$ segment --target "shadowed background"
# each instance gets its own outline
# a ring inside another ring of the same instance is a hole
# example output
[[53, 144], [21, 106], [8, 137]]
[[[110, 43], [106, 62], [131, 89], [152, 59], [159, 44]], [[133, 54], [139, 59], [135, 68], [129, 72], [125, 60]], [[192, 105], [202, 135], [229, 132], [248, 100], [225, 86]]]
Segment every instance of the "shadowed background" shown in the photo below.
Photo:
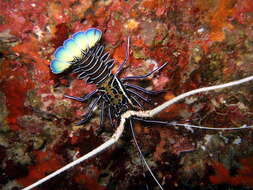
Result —
[[[97, 134], [99, 120], [98, 113], [94, 115], [93, 119], [80, 128], [74, 125], [85, 112], [85, 104], [64, 98], [63, 95], [82, 96], [94, 90], [95, 86], [76, 79], [76, 75], [54, 75], [50, 72], [49, 65], [54, 51], [73, 33], [93, 27], [99, 28], [103, 33], [102, 40], [106, 47], [116, 61], [113, 71], [115, 72], [124, 59], [127, 36], [131, 37], [130, 57], [122, 76], [143, 75], [165, 62], [170, 62], [161, 72], [137, 84], [149, 89], [158, 90], [167, 89], [166, 93], [152, 98], [154, 105], [146, 105], [149, 109], [184, 92], [201, 87], [228, 82], [252, 75], [253, 71], [253, 0], [210, 0], [206, 1], [198, 0], [121, 0], [73, 0], [67, 1], [61, 0], [39, 1], [1, 0], [0, 5], [0, 189], [19, 189], [32, 183], [86, 153], [108, 139], [114, 131], [106, 121], [107, 128], [101, 135]], [[225, 132], [196, 130], [192, 132], [186, 129], [144, 124], [136, 121], [135, 128], [138, 141], [149, 164], [165, 189], [253, 189], [253, 146], [252, 130], [229, 131]], [[138, 153], [134, 145], [128, 128], [119, 143], [96, 157], [87, 161], [40, 186], [38, 189], [49, 189], [126, 190], [131, 189], [140, 190], [145, 189], [145, 183], [152, 189], [159, 189], [142, 165]], [[156, 118], [159, 119], [212, 127], [238, 127], [245, 124], [252, 125], [252, 82], [241, 86], [194, 96], [169, 108]]]

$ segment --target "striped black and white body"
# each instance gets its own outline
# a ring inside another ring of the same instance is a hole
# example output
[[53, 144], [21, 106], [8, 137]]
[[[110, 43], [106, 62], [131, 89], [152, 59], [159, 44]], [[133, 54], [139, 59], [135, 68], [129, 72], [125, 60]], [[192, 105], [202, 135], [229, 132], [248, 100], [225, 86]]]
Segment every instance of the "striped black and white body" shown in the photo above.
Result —
[[116, 74], [112, 74], [112, 70], [114, 62], [110, 57], [109, 53], [104, 51], [104, 45], [97, 44], [96, 46], [84, 52], [82, 58], [75, 60], [71, 67], [71, 71], [78, 74], [78, 79], [84, 79], [88, 83], [97, 85], [97, 89], [91, 93], [85, 96], [80, 98], [71, 96], [64, 96], [82, 102], [87, 100], [92, 99], [88, 112], [84, 117], [85, 118], [76, 124], [79, 125], [83, 124], [90, 119], [92, 111], [94, 110], [95, 106], [99, 105], [101, 108], [101, 121], [100, 123], [102, 127], [104, 122], [104, 116], [106, 110], [110, 119], [112, 126], [114, 119], [118, 118], [121, 114], [130, 109], [141, 109], [142, 107], [140, 101], [148, 101], [148, 99], [141, 94], [134, 90], [138, 90], [144, 92], [155, 93], [152, 91], [147, 91], [143, 88], [128, 84], [123, 81], [134, 79], [132, 77], [121, 80], [118, 76], [124, 65], [126, 61], [126, 59]]
[[129, 37], [128, 40], [128, 45], [126, 49], [126, 57], [124, 61], [120, 66], [118, 70], [115, 74], [112, 74], [112, 69], [115, 61], [111, 58], [109, 53], [104, 50], [104, 46], [99, 43], [102, 33], [99, 29], [91, 28], [90, 29], [73, 34], [72, 37], [64, 41], [63, 46], [61, 46], [54, 52], [54, 58], [51, 62], [50, 66], [51, 70], [55, 75], [66, 71], [70, 71], [77, 74], [79, 79], [86, 80], [87, 83], [97, 85], [97, 89], [86, 96], [80, 97], [68, 96], [67, 94], [65, 97], [73, 99], [82, 102], [90, 100], [91, 102], [88, 107], [88, 111], [81, 121], [76, 124], [78, 125], [82, 125], [91, 118], [94, 109], [98, 104], [101, 108], [100, 119], [100, 125], [103, 127], [105, 111], [110, 119], [112, 125], [118, 119], [121, 114], [130, 109], [143, 109], [143, 102], [149, 102], [149, 99], [144, 95], [149, 94], [157, 94], [161, 92], [149, 91], [141, 87], [126, 83], [130, 80], [143, 79], [164, 67], [166, 64], [155, 70], [143, 76], [137, 76], [122, 78], [124, 79], [119, 78], [120, 73], [127, 61], [129, 49]]
[[94, 47], [85, 51], [82, 52], [82, 58], [75, 61], [75, 62], [72, 67], [73, 67], [73, 71], [74, 73], [78, 73], [78, 78], [81, 79], [86, 79], [86, 82], [91, 84], [94, 83], [98, 85], [102, 83], [109, 77], [111, 76], [111, 70], [113, 66], [114, 60], [109, 58], [111, 57], [110, 56], [108, 52], [104, 53], [104, 46], [98, 44]]

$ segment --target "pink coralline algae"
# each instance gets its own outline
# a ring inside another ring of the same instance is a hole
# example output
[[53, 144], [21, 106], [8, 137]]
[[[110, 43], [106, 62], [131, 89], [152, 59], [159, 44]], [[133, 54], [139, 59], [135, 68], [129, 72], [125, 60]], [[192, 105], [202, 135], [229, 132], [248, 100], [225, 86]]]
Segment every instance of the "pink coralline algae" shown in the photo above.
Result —
[[[103, 31], [102, 42], [115, 60], [114, 73], [125, 58], [125, 51], [128, 35], [131, 39], [129, 60], [121, 76], [144, 75], [166, 62], [169, 64], [163, 70], [142, 81], [133, 81], [133, 83], [150, 90], [167, 90], [163, 94], [151, 97], [152, 105], [144, 104], [145, 108], [149, 109], [184, 92], [201, 87], [224, 83], [252, 75], [253, 67], [253, 15], [252, 0], [211, 0], [207, 1], [197, 0], [130, 0], [126, 1], [120, 0], [76, 0], [12, 1], [2, 0], [0, 4], [0, 177], [0, 189], [20, 189], [34, 182], [88, 152], [108, 139], [116, 129], [110, 127], [110, 121], [105, 121], [105, 130], [99, 133], [99, 112], [95, 111], [91, 121], [82, 126], [74, 125], [86, 111], [87, 104], [65, 99], [64, 94], [81, 97], [96, 89], [96, 85], [89, 85], [84, 81], [76, 79], [76, 75], [52, 74], [49, 67], [55, 49], [74, 33], [94, 27]], [[148, 163], [165, 189], [253, 189], [252, 149], [252, 129], [223, 132], [182, 128], [135, 122], [136, 136]], [[145, 189], [146, 183], [151, 190], [158, 188], [142, 164], [133, 143], [129, 129], [127, 126], [126, 131], [118, 144], [99, 155], [69, 170], [40, 186], [36, 189], [90, 189], [94, 190], [117, 189]], [[186, 99], [168, 108], [154, 119], [212, 127], [239, 127], [243, 125], [252, 125], [252, 91], [251, 84], [246, 84], [239, 87], [197, 95]]]

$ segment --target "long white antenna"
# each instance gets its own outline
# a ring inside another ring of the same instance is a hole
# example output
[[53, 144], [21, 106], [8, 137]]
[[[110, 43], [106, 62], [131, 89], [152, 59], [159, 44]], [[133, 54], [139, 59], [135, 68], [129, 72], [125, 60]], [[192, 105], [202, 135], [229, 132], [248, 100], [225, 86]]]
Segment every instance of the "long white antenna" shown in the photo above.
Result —
[[[182, 100], [187, 97], [190, 96], [200, 93], [225, 88], [242, 84], [253, 80], [253, 76], [251, 76], [239, 80], [219, 85], [215, 85], [213, 86], [196, 89], [182, 94], [162, 104], [151, 110], [143, 111], [134, 111], [130, 110], [122, 114], [121, 118], [120, 123], [116, 131], [110, 139], [101, 145], [85, 155], [74, 161], [70, 163], [42, 179], [27, 187], [22, 190], [29, 190], [39, 185], [52, 178], [70, 168], [90, 158], [103, 151], [118, 141], [122, 134], [124, 129], [125, 120], [133, 116], [148, 118], [150, 118], [159, 113], [168, 107], [177, 102]], [[241, 129], [246, 129], [252, 127], [241, 127]], [[191, 127], [193, 126], [188, 126]]]

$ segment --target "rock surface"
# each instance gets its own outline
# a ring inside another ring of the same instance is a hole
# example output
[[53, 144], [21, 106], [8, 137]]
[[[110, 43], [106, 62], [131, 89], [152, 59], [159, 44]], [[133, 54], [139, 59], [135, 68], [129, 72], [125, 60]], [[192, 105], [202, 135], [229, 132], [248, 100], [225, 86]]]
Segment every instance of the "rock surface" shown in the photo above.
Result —
[[[198, 0], [125, 0], [63, 0], [23, 1], [17, 0], [9, 1], [1, 0], [0, 5], [0, 189], [20, 189], [27, 186], [84, 154], [106, 141], [115, 130], [106, 121], [106, 131], [99, 135], [96, 132], [99, 126], [99, 115], [97, 111], [91, 121], [81, 127], [76, 127], [75, 123], [85, 111], [87, 104], [77, 102], [64, 98], [64, 94], [82, 96], [97, 88], [77, 79], [75, 75], [56, 76], [51, 73], [49, 67], [53, 52], [73, 33], [93, 27], [103, 30], [103, 43], [116, 61], [113, 71], [115, 72], [124, 59], [127, 36], [131, 36], [130, 59], [122, 76], [143, 75], [165, 62], [170, 62], [162, 71], [144, 81], [135, 83], [146, 88], [156, 90], [167, 89], [166, 93], [152, 98], [153, 104], [157, 105], [184, 92], [201, 87], [219, 84], [249, 76], [253, 74], [253, 0], [210, 0], [206, 1]], [[138, 141], [147, 161], [165, 190], [170, 189], [178, 190], [187, 189], [253, 189], [253, 147], [252, 129], [221, 132], [196, 129], [192, 132], [184, 128], [153, 125], [136, 122], [135, 128]], [[159, 189], [145, 168], [144, 170], [131, 136], [130, 130], [126, 126], [126, 131], [118, 144], [99, 155], [67, 171], [42, 185], [37, 189], [66, 190], [70, 189], [105, 190], [144, 190], [146, 184], [152, 189]], [[194, 96], [170, 107], [155, 119], [213, 127], [236, 127], [253, 124], [252, 113], [253, 109], [252, 82], [241, 86]], [[153, 107], [147, 104], [147, 108]]]

